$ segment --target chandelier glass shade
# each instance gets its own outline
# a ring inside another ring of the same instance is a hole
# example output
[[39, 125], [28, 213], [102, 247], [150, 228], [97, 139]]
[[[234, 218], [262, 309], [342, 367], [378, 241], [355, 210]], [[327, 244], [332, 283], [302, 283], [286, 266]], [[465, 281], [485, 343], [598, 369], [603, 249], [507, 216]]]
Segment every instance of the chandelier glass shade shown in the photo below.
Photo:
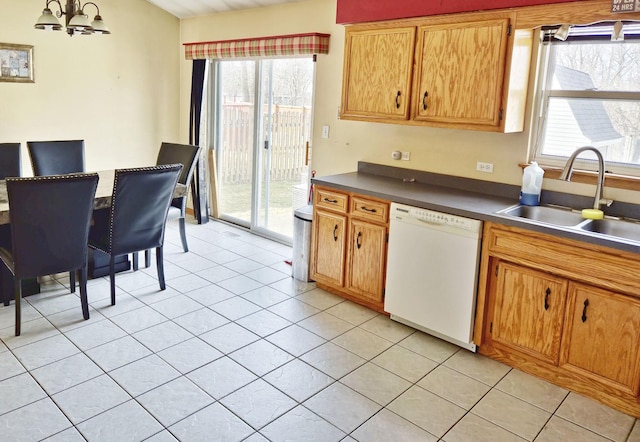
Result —
[[[100, 15], [99, 7], [93, 2], [87, 2], [83, 4], [78, 0], [66, 0], [64, 7], [59, 0], [46, 0], [46, 5], [40, 17], [34, 27], [40, 30], [62, 30], [64, 26], [60, 23], [59, 18], [65, 17], [65, 25], [67, 33], [71, 36], [75, 34], [87, 35], [94, 34], [109, 34], [111, 33]], [[89, 17], [84, 10], [89, 5], [95, 7], [97, 12], [92, 22], [89, 21]], [[50, 7], [52, 3], [58, 5], [58, 11], [54, 14]]]

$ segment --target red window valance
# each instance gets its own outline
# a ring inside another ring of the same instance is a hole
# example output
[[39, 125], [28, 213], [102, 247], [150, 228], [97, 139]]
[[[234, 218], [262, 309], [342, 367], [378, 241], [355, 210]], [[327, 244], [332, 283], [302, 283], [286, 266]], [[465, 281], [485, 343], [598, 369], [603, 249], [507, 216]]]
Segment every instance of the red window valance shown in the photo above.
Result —
[[205, 59], [240, 58], [268, 56], [282, 56], [324, 54], [328, 54], [330, 34], [309, 33], [300, 34], [231, 40], [191, 43], [184, 43], [186, 60]]

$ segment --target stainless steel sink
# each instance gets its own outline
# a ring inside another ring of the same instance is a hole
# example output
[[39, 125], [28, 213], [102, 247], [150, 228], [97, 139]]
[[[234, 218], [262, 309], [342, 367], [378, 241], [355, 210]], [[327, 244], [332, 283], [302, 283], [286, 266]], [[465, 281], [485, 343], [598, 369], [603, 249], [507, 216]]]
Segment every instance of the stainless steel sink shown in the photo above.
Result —
[[498, 211], [497, 214], [515, 217], [530, 221], [574, 229], [636, 242], [640, 242], [640, 222], [635, 222], [613, 218], [606, 218], [599, 220], [592, 220], [583, 218], [581, 212], [567, 208], [555, 206], [533, 206], [515, 205]]
[[634, 222], [612, 219], [605, 219], [598, 220], [592, 220], [579, 226], [582, 230], [601, 234], [640, 242], [640, 224]]
[[585, 221], [580, 212], [575, 212], [567, 208], [544, 206], [529, 206], [519, 205], [504, 209], [498, 212], [500, 214], [527, 219], [539, 222], [558, 226], [571, 227], [575, 226]]

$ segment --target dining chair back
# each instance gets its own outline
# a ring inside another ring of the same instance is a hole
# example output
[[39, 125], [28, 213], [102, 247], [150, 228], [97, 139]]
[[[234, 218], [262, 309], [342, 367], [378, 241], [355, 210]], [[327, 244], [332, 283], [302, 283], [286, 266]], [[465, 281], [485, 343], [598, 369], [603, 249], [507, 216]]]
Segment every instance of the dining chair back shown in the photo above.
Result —
[[[201, 148], [197, 146], [163, 142], [161, 145], [156, 164], [160, 165], [180, 163], [184, 166], [178, 182], [185, 185], [189, 189], [192, 181], [196, 164], [200, 154]], [[170, 209], [170, 216], [179, 218], [179, 225], [182, 244], [184, 252], [188, 252], [188, 248], [185, 229], [185, 220], [187, 197], [187, 192], [183, 197], [173, 198], [171, 206], [179, 210]]]
[[21, 177], [21, 153], [20, 149], [21, 145], [18, 141], [17, 143], [0, 143], [0, 179], [4, 179], [7, 177]]
[[[155, 165], [182, 164], [183, 168], [177, 183], [185, 184], [187, 191], [183, 197], [173, 198], [168, 213], [168, 219], [178, 219], [179, 225], [179, 231], [182, 245], [184, 252], [189, 252], [186, 233], [186, 224], [185, 220], [188, 190], [191, 185], [195, 168], [200, 154], [201, 148], [193, 145], [162, 142]], [[150, 262], [150, 255], [149, 250], [145, 250], [145, 266], [149, 268]], [[137, 253], [133, 253], [133, 267], [136, 271], [138, 267], [138, 258]]]
[[[28, 141], [27, 145], [31, 161], [34, 176], [57, 175], [76, 173], [80, 173], [85, 171], [84, 148], [84, 140], [63, 140], [59, 141]], [[70, 272], [70, 284], [72, 292], [75, 292], [75, 272]]]
[[30, 157], [34, 175], [38, 176], [49, 175], [54, 175], [85, 172], [84, 140], [64, 140], [62, 141], [28, 141], [27, 145]]
[[96, 173], [39, 177], [17, 178], [7, 178], [6, 182], [9, 204], [12, 244], [12, 250], [0, 249], [0, 258], [14, 276], [14, 293], [16, 318], [15, 329], [16, 336], [20, 335], [20, 315], [21, 283], [23, 279], [65, 272], [79, 272], [82, 311], [85, 319], [89, 318], [86, 284], [87, 278], [88, 238], [98, 177]]
[[158, 278], [161, 290], [165, 289], [163, 262], [163, 251], [165, 228], [168, 211], [176, 184], [183, 167], [181, 163], [161, 166], [116, 170], [111, 205], [108, 210], [99, 211], [94, 214], [94, 223], [89, 234], [89, 246], [110, 255], [111, 304], [115, 306], [115, 257], [144, 250], [155, 249]]

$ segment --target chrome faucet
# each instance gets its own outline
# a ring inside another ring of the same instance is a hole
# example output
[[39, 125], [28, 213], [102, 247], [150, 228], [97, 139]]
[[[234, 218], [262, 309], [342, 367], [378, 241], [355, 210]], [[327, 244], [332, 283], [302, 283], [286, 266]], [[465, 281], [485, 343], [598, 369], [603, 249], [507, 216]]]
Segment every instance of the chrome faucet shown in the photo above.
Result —
[[593, 208], [599, 210], [601, 205], [605, 203], [608, 208], [614, 201], [602, 198], [605, 174], [605, 161], [600, 151], [594, 147], [590, 146], [585, 146], [575, 150], [568, 160], [559, 178], [560, 179], [566, 181], [570, 181], [573, 173], [573, 165], [576, 158], [579, 154], [585, 151], [590, 151], [594, 152], [598, 160], [598, 179], [596, 187], [596, 191], [594, 201]]

